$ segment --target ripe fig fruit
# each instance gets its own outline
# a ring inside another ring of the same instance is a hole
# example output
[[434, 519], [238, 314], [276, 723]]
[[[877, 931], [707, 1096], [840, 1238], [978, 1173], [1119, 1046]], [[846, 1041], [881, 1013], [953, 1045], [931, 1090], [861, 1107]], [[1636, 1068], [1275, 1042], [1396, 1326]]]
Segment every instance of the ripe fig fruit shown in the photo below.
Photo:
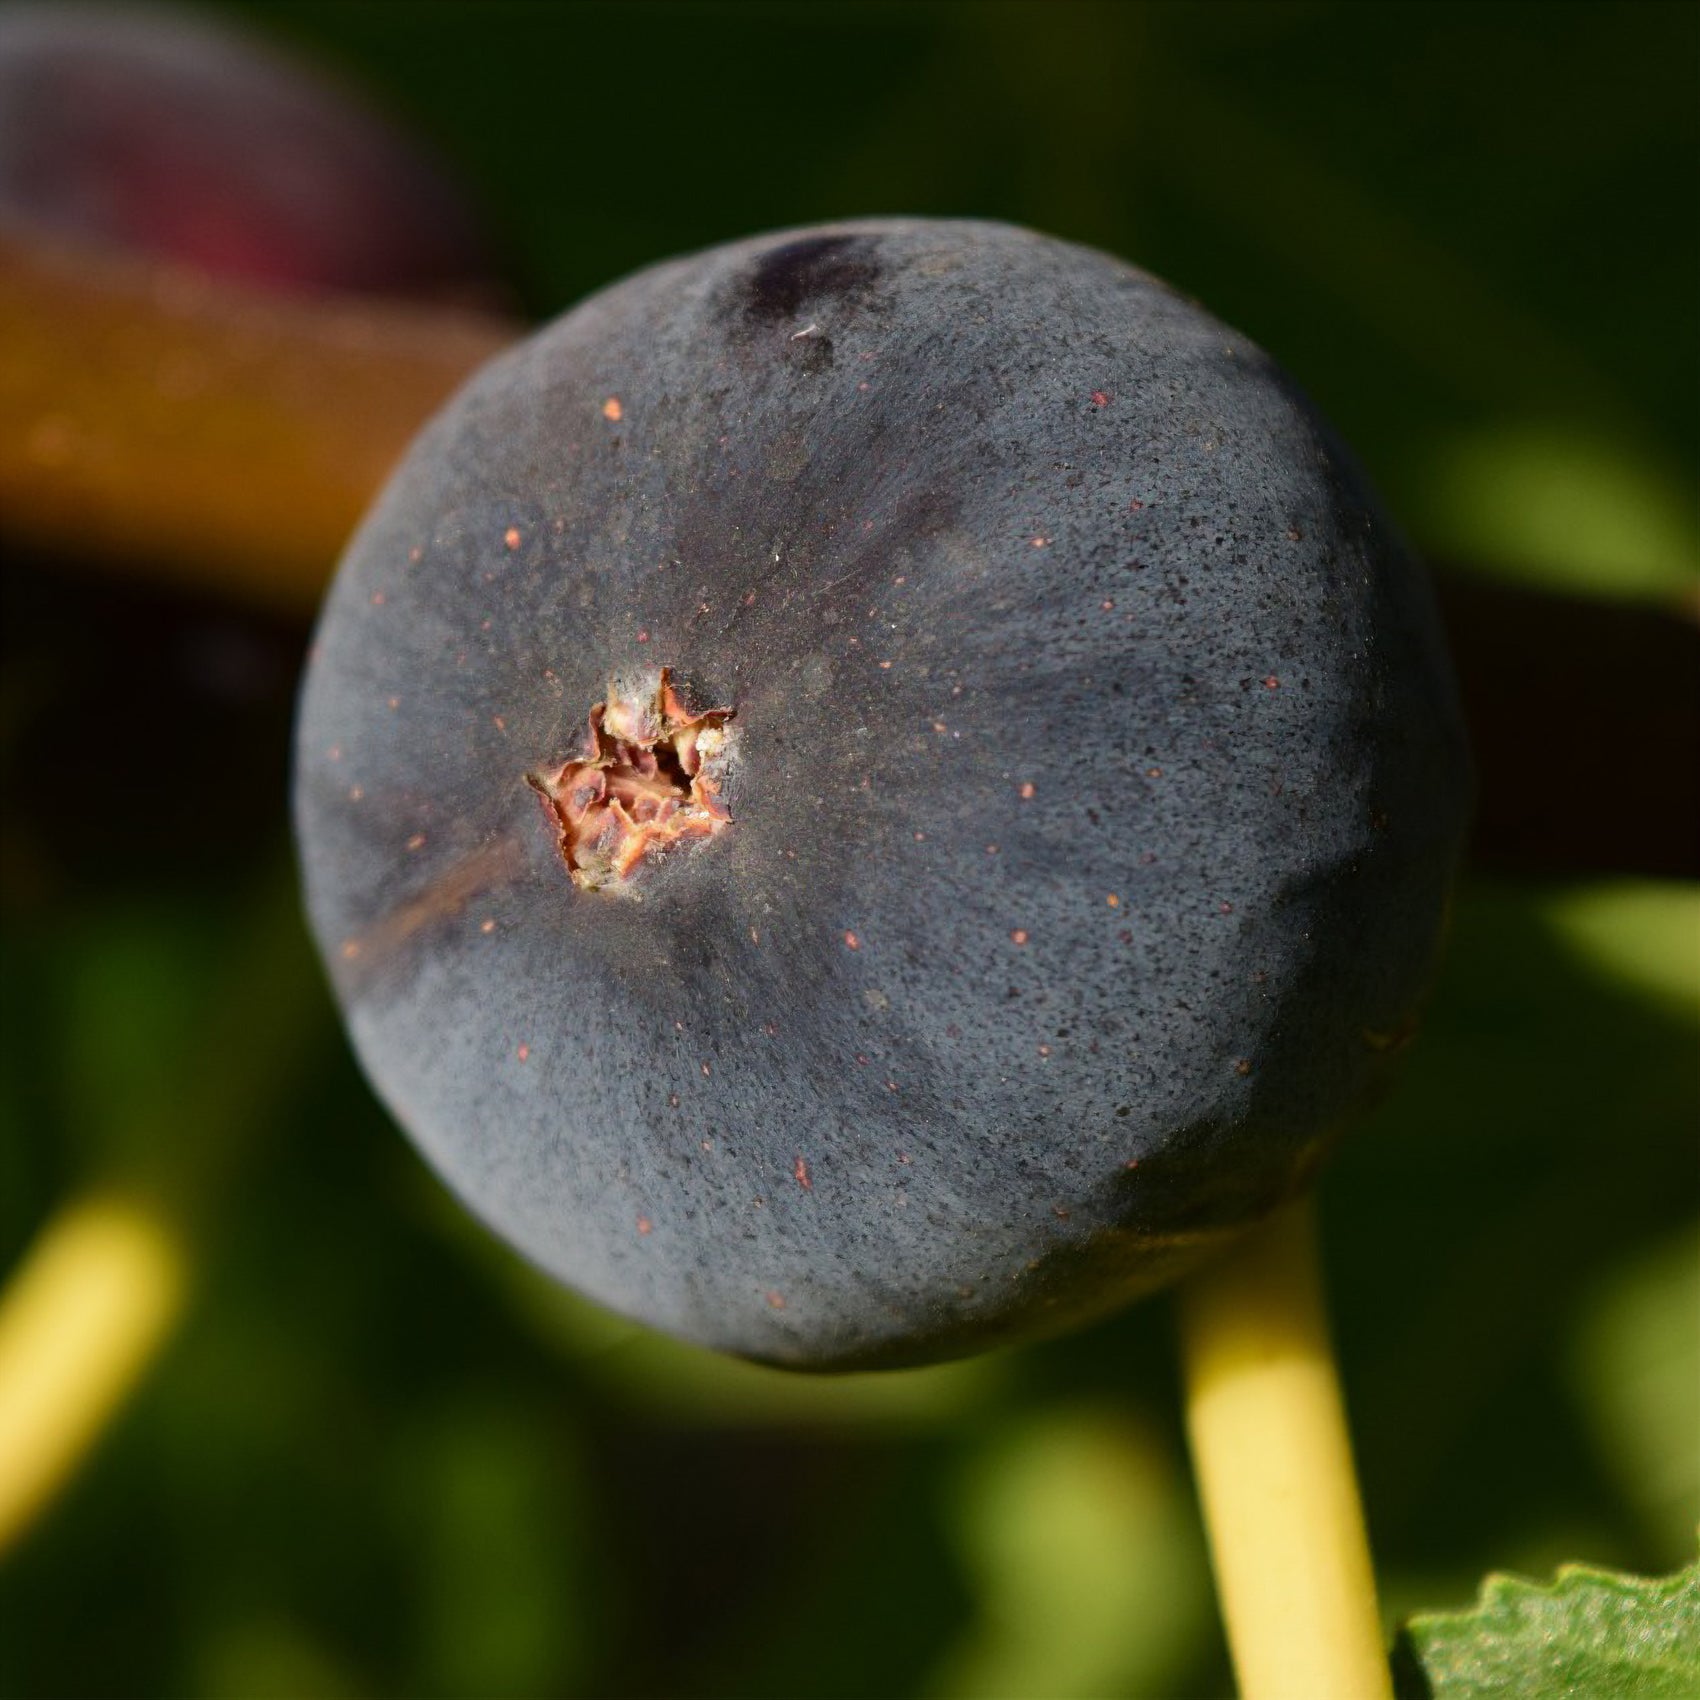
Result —
[[361, 1058], [376, 1088], [456, 1192], [525, 1255], [595, 1300], [689, 1340], [779, 1364], [827, 1369], [922, 1362], [1069, 1325], [1164, 1283], [1304, 1186], [1335, 1136], [1384, 1079], [1428, 979], [1466, 813], [1468, 763], [1426, 583], [1327, 428], [1266, 355], [1159, 282], [1108, 256], [999, 224], [891, 220], [777, 233], [653, 268], [608, 289], [484, 369], [420, 438], [351, 546], [322, 619], [299, 718], [297, 816], [310, 912]]

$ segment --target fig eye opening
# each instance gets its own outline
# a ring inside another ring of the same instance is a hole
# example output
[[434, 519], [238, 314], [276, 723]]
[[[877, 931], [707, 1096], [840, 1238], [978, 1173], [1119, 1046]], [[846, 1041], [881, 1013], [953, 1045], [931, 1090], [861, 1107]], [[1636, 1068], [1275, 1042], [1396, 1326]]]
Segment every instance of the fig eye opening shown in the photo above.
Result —
[[734, 733], [728, 724], [736, 710], [729, 707], [692, 712], [672, 683], [671, 670], [663, 667], [653, 679], [635, 690], [611, 686], [607, 699], [590, 707], [585, 753], [551, 770], [526, 774], [558, 831], [561, 856], [575, 886], [586, 891], [627, 890], [640, 867], [681, 843], [713, 837], [732, 823], [721, 792]]

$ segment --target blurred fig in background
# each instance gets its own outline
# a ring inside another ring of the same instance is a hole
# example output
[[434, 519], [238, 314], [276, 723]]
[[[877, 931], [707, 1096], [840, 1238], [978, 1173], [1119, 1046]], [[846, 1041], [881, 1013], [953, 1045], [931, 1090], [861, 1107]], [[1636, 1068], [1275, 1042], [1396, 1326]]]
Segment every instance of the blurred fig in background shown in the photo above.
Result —
[[[353, 397], [329, 411], [313, 400], [340, 371], [330, 354], [371, 355], [406, 312], [506, 304], [510, 296], [470, 200], [428, 148], [371, 107], [363, 91], [227, 22], [170, 7], [31, 3], [0, 6], [0, 248], [6, 255], [0, 316], [21, 357], [0, 374], [4, 664], [10, 679], [4, 868], [9, 890], [31, 898], [112, 878], [139, 889], [244, 869], [280, 831], [292, 682], [306, 634], [291, 610], [312, 596], [260, 595], [212, 521], [201, 561], [176, 532], [147, 530], [174, 467], [184, 465], [189, 504], [214, 510], [230, 473], [204, 458], [208, 444], [227, 443], [251, 512], [315, 513], [327, 475], [357, 482], [367, 474], [346, 446], [324, 453], [298, 423], [341, 416], [381, 461], [390, 431]], [[175, 751], [172, 783], [132, 761], [110, 763], [107, 781], [127, 792], [124, 856], [114, 860], [86, 834], [86, 787], [56, 752], [102, 744], [116, 725], [148, 747]], [[217, 284], [176, 314], [158, 315], [154, 267]], [[145, 565], [142, 587], [60, 570], [133, 557]], [[303, 317], [310, 297], [406, 297], [427, 307], [322, 299], [325, 329]], [[73, 281], [44, 297], [29, 286], [39, 262]], [[246, 771], [243, 807], [230, 809], [216, 775]], [[405, 384], [367, 384], [406, 410]], [[266, 508], [262, 490], [285, 473], [296, 479]]]
[[290, 292], [347, 291], [484, 303], [502, 299], [484, 234], [465, 197], [426, 149], [367, 106], [357, 91], [241, 32], [168, 7], [37, 3], [0, 8], [0, 231], [169, 259], [223, 278]]

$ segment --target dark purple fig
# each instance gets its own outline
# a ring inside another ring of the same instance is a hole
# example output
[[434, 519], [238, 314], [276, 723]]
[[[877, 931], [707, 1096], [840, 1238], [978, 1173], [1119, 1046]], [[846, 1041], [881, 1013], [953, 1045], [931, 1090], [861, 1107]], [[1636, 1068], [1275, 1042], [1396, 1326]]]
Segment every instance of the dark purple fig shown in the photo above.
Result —
[[0, 8], [0, 226], [82, 245], [144, 253], [189, 265], [215, 276], [293, 291], [341, 290], [482, 299], [492, 294], [489, 255], [464, 199], [430, 158], [348, 91], [239, 31], [164, 7], [33, 3]]
[[934, 1360], [1077, 1322], [1166, 1282], [1299, 1190], [1404, 1043], [1431, 967], [1466, 810], [1466, 756], [1426, 583], [1323, 423], [1266, 355], [1149, 276], [1100, 254], [996, 224], [883, 220], [767, 236], [652, 269], [607, 290], [488, 367], [422, 436], [351, 547], [323, 618], [300, 712], [297, 808], [310, 911], [361, 1057], [377, 1089], [458, 1194], [530, 1259], [613, 1309], [704, 1345], [796, 1367], [843, 1368]]

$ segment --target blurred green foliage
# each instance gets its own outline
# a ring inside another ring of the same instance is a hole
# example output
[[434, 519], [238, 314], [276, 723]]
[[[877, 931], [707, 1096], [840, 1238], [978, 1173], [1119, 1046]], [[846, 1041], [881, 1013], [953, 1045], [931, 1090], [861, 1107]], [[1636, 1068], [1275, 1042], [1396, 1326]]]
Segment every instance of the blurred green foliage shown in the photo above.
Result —
[[[812, 1382], [711, 1358], [608, 1319], [522, 1268], [446, 1200], [355, 1076], [293, 917], [278, 918], [291, 659], [301, 640], [233, 613], [9, 573], [0, 726], [6, 946], [0, 965], [0, 1257], [10, 1264], [58, 1199], [117, 1169], [188, 1205], [203, 1265], [185, 1329], [78, 1483], [0, 1573], [0, 1692], [10, 1695], [334, 1696], [1204, 1696], [1229, 1688], [1180, 1433], [1167, 1304], [1157, 1300], [1071, 1339], [915, 1374]], [[1170, 278], [1279, 355], [1353, 442], [1417, 540], [1472, 568], [1620, 598], [1694, 593], [1700, 226], [1692, 215], [1700, 12], [1674, 5], [1038, 4], [342, 4], [241, 6], [250, 22], [330, 61], [427, 132], [485, 200], [539, 314], [650, 260], [761, 228], [878, 211], [1007, 217], [1110, 249]], [[1468, 1603], [1484, 1570], [1582, 1559], [1653, 1572], [1686, 1558], [1700, 1510], [1695, 1444], [1700, 897], [1675, 884], [1542, 887], [1472, 880], [1460, 896], [1448, 965], [1404, 1082], [1324, 1182], [1325, 1253], [1388, 1613]], [[135, 692], [181, 673], [169, 742], [127, 739]], [[148, 766], [116, 812], [95, 780], [104, 763]], [[207, 780], [193, 752], [240, 734]]]

